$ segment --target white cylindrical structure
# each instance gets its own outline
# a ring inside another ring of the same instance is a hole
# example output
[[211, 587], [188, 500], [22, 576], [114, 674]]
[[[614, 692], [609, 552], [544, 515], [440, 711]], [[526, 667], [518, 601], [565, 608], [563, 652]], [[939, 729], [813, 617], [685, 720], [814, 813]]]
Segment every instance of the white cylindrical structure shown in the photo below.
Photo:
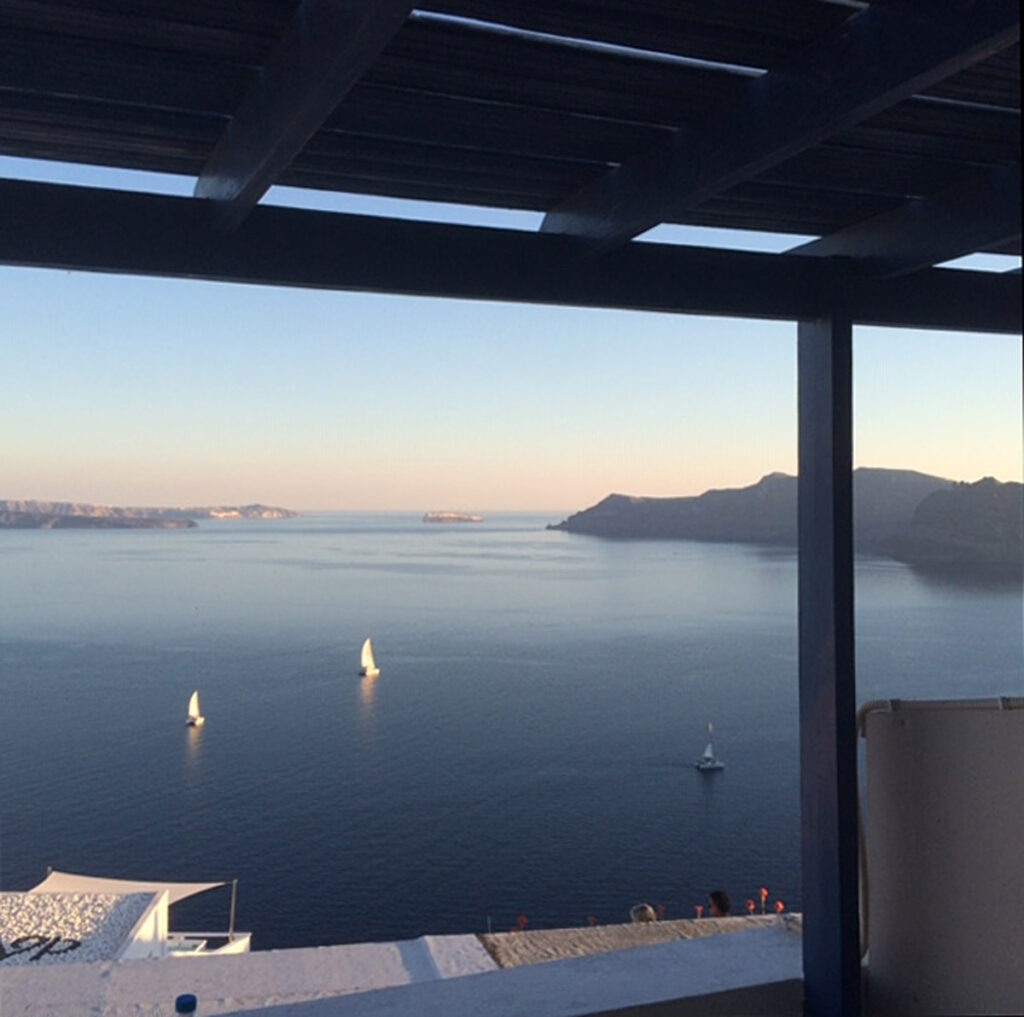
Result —
[[868, 891], [868, 1004], [871, 1014], [915, 1015], [1020, 1013], [1024, 1003], [1024, 699], [969, 702], [893, 703], [890, 708], [868, 709], [865, 718], [867, 788], [865, 821]]

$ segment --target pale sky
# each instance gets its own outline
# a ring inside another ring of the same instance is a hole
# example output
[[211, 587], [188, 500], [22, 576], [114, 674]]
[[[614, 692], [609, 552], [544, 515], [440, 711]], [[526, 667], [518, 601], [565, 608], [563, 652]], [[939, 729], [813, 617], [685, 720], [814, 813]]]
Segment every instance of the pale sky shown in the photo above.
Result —
[[[0, 440], [0, 496], [141, 505], [263, 502], [301, 509], [537, 509], [563, 512], [584, 508], [612, 492], [663, 496], [699, 493], [710, 487], [743, 486], [774, 470], [796, 472], [796, 328], [794, 324], [312, 291], [0, 267], [0, 391], [5, 423]], [[985, 475], [1022, 478], [1021, 337], [858, 329], [855, 339], [856, 463], [904, 467], [969, 481]], [[0, 175], [113, 184], [151, 175], [115, 175], [0, 159]], [[163, 177], [165, 191], [188, 194], [189, 182]]]

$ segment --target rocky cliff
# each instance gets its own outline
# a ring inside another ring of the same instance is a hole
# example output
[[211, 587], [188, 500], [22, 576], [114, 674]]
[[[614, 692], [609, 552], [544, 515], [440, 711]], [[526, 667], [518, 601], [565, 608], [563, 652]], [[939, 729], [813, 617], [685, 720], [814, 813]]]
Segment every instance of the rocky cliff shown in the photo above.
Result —
[[[797, 536], [797, 478], [781, 473], [771, 473], [750, 487], [709, 491], [699, 496], [674, 498], [647, 498], [613, 494], [594, 506], [548, 528], [622, 539], [686, 539], [795, 545]], [[918, 505], [929, 495], [952, 488], [952, 481], [912, 471], [861, 467], [854, 472], [855, 536], [860, 551], [879, 551], [886, 540], [907, 530]]]
[[921, 566], [957, 567], [966, 564], [985, 566], [1006, 571], [1020, 571], [1024, 560], [1024, 524], [1021, 519], [1024, 508], [1024, 489], [1020, 483], [1001, 483], [992, 478], [985, 478], [974, 483], [956, 483], [950, 489], [932, 493], [917, 505], [907, 530], [886, 541], [883, 550], [894, 558]]

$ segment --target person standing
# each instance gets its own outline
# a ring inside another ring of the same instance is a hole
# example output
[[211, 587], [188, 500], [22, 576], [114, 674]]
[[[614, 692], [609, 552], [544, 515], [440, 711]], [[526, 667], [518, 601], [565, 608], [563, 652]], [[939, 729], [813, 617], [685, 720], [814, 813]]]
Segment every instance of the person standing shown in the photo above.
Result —
[[731, 902], [728, 894], [722, 890], [713, 890], [709, 895], [709, 913], [711, 917], [726, 917], [730, 915], [731, 906]]

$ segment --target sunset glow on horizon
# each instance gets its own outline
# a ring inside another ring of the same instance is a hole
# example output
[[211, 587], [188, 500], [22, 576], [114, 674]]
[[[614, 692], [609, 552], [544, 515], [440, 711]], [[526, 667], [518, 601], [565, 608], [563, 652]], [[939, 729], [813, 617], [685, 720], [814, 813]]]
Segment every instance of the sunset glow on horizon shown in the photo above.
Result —
[[[6, 269], [2, 278], [7, 324], [0, 351], [4, 406], [18, 426], [2, 445], [3, 497], [145, 505], [266, 502], [307, 510], [574, 510], [614, 492], [651, 496], [691, 495], [713, 487], [747, 486], [771, 471], [796, 471], [796, 329], [794, 324], [220, 285], [182, 281]], [[855, 335], [856, 464], [914, 469], [960, 480], [1021, 478], [1021, 363], [1019, 338], [859, 329]]]
[[[333, 292], [0, 267], [5, 314], [0, 339], [0, 391], [9, 424], [0, 449], [0, 497], [141, 506], [269, 503], [302, 510], [512, 510], [575, 511], [614, 493], [661, 497], [698, 494], [710, 488], [745, 487], [771, 471], [797, 472], [795, 323]], [[1022, 479], [1021, 337], [858, 328], [854, 338], [855, 464], [919, 470], [957, 480]], [[189, 193], [189, 178], [0, 158], [0, 168], [26, 178]], [[407, 202], [383, 211], [373, 198], [333, 195], [347, 210], [536, 227], [523, 213]], [[324, 196], [275, 188], [274, 201], [325, 201]], [[749, 233], [741, 242], [779, 247], [792, 239]]]

